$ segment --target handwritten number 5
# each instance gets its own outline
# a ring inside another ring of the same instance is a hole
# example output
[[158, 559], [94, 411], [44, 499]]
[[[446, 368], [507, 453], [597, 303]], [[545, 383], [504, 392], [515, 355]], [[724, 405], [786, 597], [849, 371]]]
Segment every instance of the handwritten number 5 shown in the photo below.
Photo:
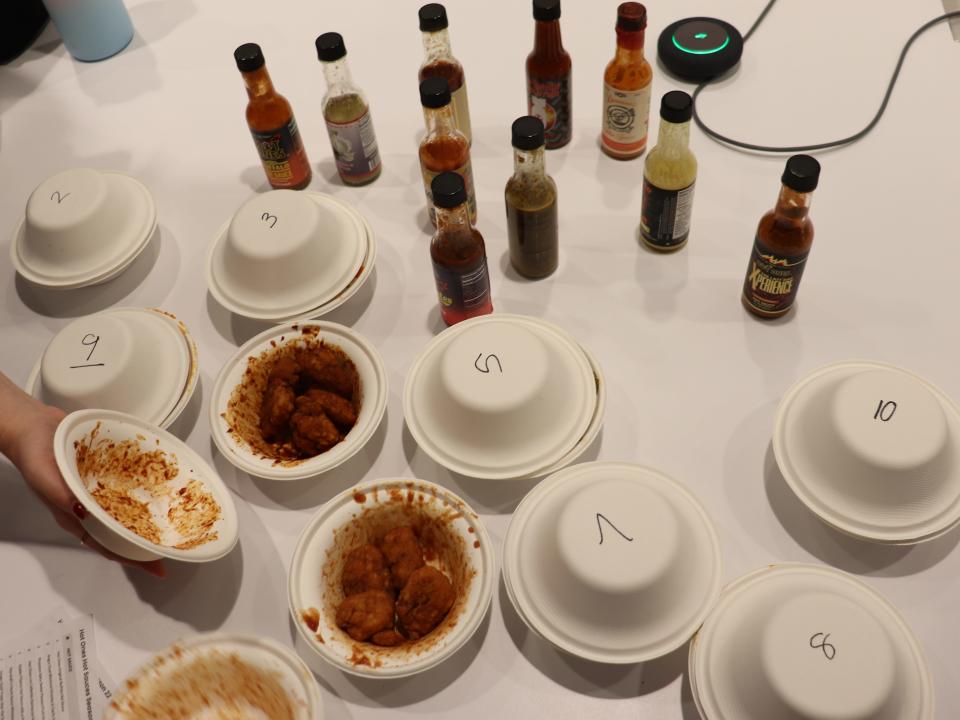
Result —
[[475, 369], [480, 372], [486, 374], [491, 372], [490, 359], [495, 360], [500, 373], [502, 374], [503, 372], [502, 364], [497, 356], [493, 354], [487, 355], [481, 368], [480, 360], [483, 356], [483, 353], [479, 353], [475, 361]]

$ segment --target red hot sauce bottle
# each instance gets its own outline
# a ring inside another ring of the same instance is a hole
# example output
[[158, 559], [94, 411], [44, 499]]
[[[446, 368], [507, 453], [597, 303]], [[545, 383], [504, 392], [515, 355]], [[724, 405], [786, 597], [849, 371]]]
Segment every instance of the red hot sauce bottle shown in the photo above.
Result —
[[533, 14], [536, 21], [534, 47], [526, 62], [528, 97], [528, 114], [540, 119], [545, 126], [546, 149], [554, 149], [564, 146], [570, 141], [572, 133], [572, 97], [571, 74], [572, 62], [569, 54], [563, 48], [560, 29], [560, 0], [533, 0]]

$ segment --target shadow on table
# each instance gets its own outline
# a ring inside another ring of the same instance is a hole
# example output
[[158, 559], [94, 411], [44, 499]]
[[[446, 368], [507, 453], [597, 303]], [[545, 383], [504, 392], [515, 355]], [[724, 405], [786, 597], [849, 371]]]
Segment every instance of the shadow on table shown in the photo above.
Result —
[[701, 716], [698, 711], [693, 697], [688, 670], [684, 669], [681, 690], [681, 702], [682, 720], [702, 720]]
[[540, 672], [554, 682], [575, 693], [596, 698], [626, 699], [654, 693], [672, 684], [683, 674], [686, 667], [689, 647], [687, 643], [665, 656], [645, 663], [622, 665], [599, 663], [578, 658], [560, 650], [528, 629], [512, 605], [501, 576], [499, 591], [500, 607], [506, 629], [517, 650]]
[[180, 415], [166, 430], [185, 442], [192, 432], [196, 425], [199, 418], [203, 403], [203, 387], [208, 381], [204, 379], [203, 373], [199, 373], [194, 393], [186, 406]]
[[[298, 633], [291, 618], [290, 627], [296, 651], [312, 670], [325, 690], [348, 703], [370, 707], [400, 708], [419, 703], [434, 697], [456, 681], [468, 670], [479, 654], [489, 629], [492, 613], [488, 610], [473, 636], [461, 648], [434, 667], [410, 677], [389, 679], [356, 676], [339, 670], [317, 656]], [[466, 683], [447, 704], [441, 707], [434, 707], [437, 703], [432, 703], [432, 711], [453, 713], [468, 701], [472, 686]], [[478, 687], [473, 689], [476, 695], [482, 694], [487, 688]]]

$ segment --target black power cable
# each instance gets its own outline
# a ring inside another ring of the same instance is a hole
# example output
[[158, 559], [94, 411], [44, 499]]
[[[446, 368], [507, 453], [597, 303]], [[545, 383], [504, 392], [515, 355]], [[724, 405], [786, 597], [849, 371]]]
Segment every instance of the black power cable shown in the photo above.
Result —
[[[760, 152], [787, 153], [808, 152], [846, 145], [861, 139], [871, 131], [878, 123], [885, 111], [908, 51], [919, 36], [935, 25], [955, 17], [960, 17], [960, 11], [954, 11], [934, 18], [922, 25], [912, 34], [903, 47], [880, 106], [872, 120], [862, 129], [856, 133], [842, 139], [815, 144], [781, 147], [759, 145], [736, 140], [725, 136], [707, 126], [698, 113], [696, 101], [701, 91], [717, 78], [706, 81], [698, 85], [693, 92], [693, 117], [698, 127], [711, 138], [725, 144], [739, 148]], [[771, 10], [777, 0], [770, 0], [748, 31], [743, 36], [744, 43], [748, 40]]]

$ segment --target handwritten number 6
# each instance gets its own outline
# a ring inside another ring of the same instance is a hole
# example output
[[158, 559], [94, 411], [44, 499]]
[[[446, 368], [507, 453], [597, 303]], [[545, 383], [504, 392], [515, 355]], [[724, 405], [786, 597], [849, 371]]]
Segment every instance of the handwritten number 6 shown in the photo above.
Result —
[[[810, 647], [814, 649], [821, 649], [825, 657], [831, 661], [836, 657], [836, 650], [835, 646], [828, 642], [830, 635], [831, 634], [817, 633], [810, 638]], [[819, 638], [823, 638], [819, 641], [817, 639]]]
[[272, 215], [266, 212], [264, 212], [261, 217], [261, 220], [270, 224], [271, 229], [274, 228], [278, 220], [277, 216]]
[[491, 359], [495, 361], [501, 374], [503, 373], [502, 365], [498, 357], [494, 354], [487, 355], [481, 368], [480, 360], [483, 356], [483, 353], [479, 353], [475, 361], [475, 369], [480, 372], [486, 374], [491, 372], [490, 361]]

